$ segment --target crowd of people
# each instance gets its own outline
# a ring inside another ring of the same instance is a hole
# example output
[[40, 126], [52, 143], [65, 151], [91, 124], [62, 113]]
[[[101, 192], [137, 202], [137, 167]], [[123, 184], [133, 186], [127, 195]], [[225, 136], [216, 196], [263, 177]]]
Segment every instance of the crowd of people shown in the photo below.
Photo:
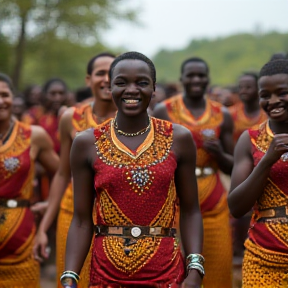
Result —
[[[288, 55], [274, 54], [258, 72], [248, 71], [238, 76], [238, 83], [224, 87], [212, 85], [209, 75], [209, 65], [203, 58], [191, 57], [179, 64], [180, 84], [157, 84], [156, 70], [152, 61], [140, 52], [128, 52], [117, 56], [106, 52], [94, 56], [88, 61], [85, 78], [86, 86], [71, 93], [63, 79], [52, 78], [42, 85], [30, 85], [22, 92], [16, 91], [8, 75], [0, 72], [0, 288], [40, 288], [40, 268], [51, 255], [55, 254], [57, 287], [79, 288], [150, 287], [232, 288], [233, 266], [237, 261], [242, 263], [242, 282], [240, 288], [264, 287], [283, 288], [288, 286], [288, 195], [286, 171], [288, 161]], [[56, 221], [56, 250], [49, 248], [54, 242], [50, 229]]]

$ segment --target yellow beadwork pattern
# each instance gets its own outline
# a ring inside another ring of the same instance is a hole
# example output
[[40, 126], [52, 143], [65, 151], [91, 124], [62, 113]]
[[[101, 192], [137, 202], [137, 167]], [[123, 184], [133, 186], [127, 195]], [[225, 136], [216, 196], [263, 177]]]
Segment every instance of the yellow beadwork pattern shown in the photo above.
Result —
[[111, 225], [109, 226], [118, 225], [116, 226], [123, 225], [132, 225], [132, 221], [126, 216], [125, 215], [105, 190], [104, 190], [100, 192], [99, 209], [100, 207], [99, 212], [101, 216], [101, 218], [105, 220], [106, 225]]
[[[151, 117], [152, 122], [151, 129], [145, 140], [139, 148], [135, 152], [131, 151], [119, 141], [113, 131], [114, 127], [110, 125], [103, 125], [107, 131], [99, 134], [96, 143], [97, 154], [100, 160], [106, 164], [122, 170], [125, 181], [129, 184], [130, 190], [136, 193], [140, 196], [144, 193], [149, 193], [149, 189], [154, 179], [154, 173], [151, 167], [165, 161], [169, 154], [172, 144], [173, 136], [171, 123]], [[144, 237], [124, 239], [122, 237], [110, 236], [104, 236], [102, 242], [102, 247], [109, 260], [117, 270], [132, 276], [149, 262], [158, 250], [161, 243], [161, 237]], [[105, 189], [98, 190], [98, 203], [96, 203], [101, 219], [109, 226], [115, 226], [124, 225], [131, 226], [135, 225], [132, 220], [127, 217]], [[176, 197], [176, 191], [173, 177], [168, 188], [167, 196], [160, 210], [148, 226], [154, 227], [158, 226], [167, 227], [171, 227], [174, 220]], [[175, 239], [174, 252], [171, 261], [176, 255], [179, 250], [179, 246]], [[127, 246], [127, 240], [131, 245]]]
[[[161, 238], [154, 237], [154, 238], [149, 237], [137, 239], [133, 239], [133, 244], [131, 247], [128, 256], [125, 252], [124, 238], [108, 236], [103, 238], [103, 248], [108, 258], [115, 267], [121, 271], [131, 276], [141, 269], [153, 256], [156, 253], [161, 242]], [[106, 191], [102, 191], [100, 198], [100, 206], [102, 209], [100, 212], [107, 225], [133, 225], [132, 221], [126, 216], [124, 214], [113, 200], [109, 196]], [[176, 192], [174, 184], [172, 180], [169, 190], [167, 198], [162, 208], [150, 224], [150, 226], [155, 226], [169, 227], [174, 214], [174, 205], [176, 198]], [[179, 248], [178, 244], [175, 239], [174, 252], [172, 257], [172, 261], [176, 255]]]
[[171, 114], [168, 110], [169, 118], [175, 123], [180, 123], [189, 129], [192, 127], [200, 127], [198, 129], [202, 130], [211, 128], [211, 122], [213, 126], [219, 126], [223, 121], [223, 113], [212, 113], [211, 107], [213, 102], [213, 106], [218, 106], [221, 108], [223, 106], [219, 103], [206, 99], [206, 107], [204, 113], [199, 118], [195, 118], [191, 113], [186, 107], [183, 101], [183, 95], [179, 95], [174, 97], [166, 102], [171, 102], [172, 108]]
[[242, 288], [287, 288], [288, 286], [288, 255], [285, 253], [279, 253], [262, 248], [255, 244], [250, 240], [246, 240], [245, 244], [246, 250], [244, 255], [243, 266], [243, 284]]
[[[96, 147], [98, 158], [108, 165], [125, 170], [125, 177], [127, 182], [131, 186], [131, 190], [141, 196], [145, 191], [149, 190], [154, 178], [153, 171], [149, 168], [164, 161], [169, 154], [172, 144], [173, 134], [171, 132], [169, 136], [165, 135], [166, 128], [171, 128], [171, 123], [162, 120], [162, 127], [158, 125], [158, 133], [154, 133], [154, 128], [151, 129], [144, 142], [137, 150], [134, 154], [118, 140], [114, 136], [112, 139], [113, 132], [110, 130], [114, 128], [110, 124], [108, 133], [103, 133], [97, 141]], [[151, 117], [153, 123], [152, 127], [154, 127], [156, 120], [155, 118]]]
[[278, 187], [269, 177], [267, 181], [267, 184], [264, 189], [264, 194], [263, 192], [257, 201], [258, 207], [261, 210], [273, 207], [275, 207], [287, 205], [287, 201], [288, 199], [284, 192], [280, 189]]
[[10, 178], [14, 174], [16, 173], [20, 166], [19, 158], [18, 160], [17, 156], [21, 155], [30, 145], [31, 141], [30, 137], [26, 136], [24, 131], [26, 131], [28, 127], [27, 125], [16, 121], [11, 135], [9, 139], [5, 144], [0, 147], [0, 172], [4, 177], [4, 179]]

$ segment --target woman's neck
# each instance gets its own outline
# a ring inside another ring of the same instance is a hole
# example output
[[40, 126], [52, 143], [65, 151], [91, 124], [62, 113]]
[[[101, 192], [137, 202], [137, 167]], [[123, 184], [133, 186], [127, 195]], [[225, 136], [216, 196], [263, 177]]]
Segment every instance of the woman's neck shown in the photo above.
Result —
[[6, 135], [5, 134], [9, 129], [11, 125], [12, 119], [10, 116], [9, 119], [4, 120], [0, 121], [0, 139], [2, 135]]
[[135, 116], [127, 116], [118, 112], [116, 116], [116, 120], [118, 128], [123, 131], [129, 133], [134, 133], [139, 131], [142, 129], [146, 128], [149, 124], [149, 117], [147, 111], [145, 111], [140, 114], [134, 117]]
[[259, 105], [259, 101], [258, 100], [256, 101], [250, 102], [246, 103], [248, 102], [243, 102], [244, 106], [244, 108], [245, 114], [249, 115], [252, 114], [256, 114], [258, 112], [259, 114], [260, 109], [261, 109]]
[[106, 118], [113, 117], [115, 114], [117, 109], [113, 101], [109, 101], [97, 100], [95, 98], [92, 109], [94, 114], [98, 117], [102, 118]]
[[269, 126], [273, 133], [276, 134], [288, 134], [288, 120], [282, 122], [269, 120]]

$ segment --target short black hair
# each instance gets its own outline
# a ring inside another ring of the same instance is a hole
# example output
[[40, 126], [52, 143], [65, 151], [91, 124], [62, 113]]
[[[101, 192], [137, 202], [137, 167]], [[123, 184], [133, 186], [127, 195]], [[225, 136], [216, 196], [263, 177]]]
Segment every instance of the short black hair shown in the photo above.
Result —
[[265, 76], [270, 76], [278, 74], [288, 74], [288, 59], [280, 59], [278, 60], [270, 61], [264, 65], [261, 69], [259, 74], [259, 78]]
[[206, 66], [207, 74], [209, 74], [209, 67], [207, 63], [204, 59], [197, 57], [193, 57], [189, 58], [182, 62], [181, 67], [181, 74], [183, 74], [184, 70], [184, 69], [186, 65], [187, 64], [191, 62], [198, 62], [202, 63]]
[[254, 80], [256, 84], [256, 87], [258, 82], [259, 77], [257, 73], [253, 72], [244, 72], [244, 74], [243, 72], [239, 78], [246, 77], [244, 76], [249, 76], [253, 78], [254, 78]]
[[92, 92], [90, 87], [82, 87], [78, 88], [75, 92], [76, 102], [81, 102], [91, 97], [92, 97]]
[[13, 96], [15, 95], [15, 91], [12, 80], [11, 79], [7, 74], [3, 73], [0, 72], [0, 80], [1, 82], [5, 82], [7, 84], [13, 95]]
[[284, 52], [277, 52], [279, 53], [275, 53], [271, 56], [270, 61], [278, 60], [283, 59], [288, 59], [288, 54]]
[[99, 54], [98, 54], [90, 59], [87, 65], [87, 70], [86, 68], [87, 74], [87, 75], [91, 75], [92, 73], [94, 64], [97, 59], [103, 57], [108, 57], [115, 58], [115, 55], [109, 52], [104, 52]]
[[68, 88], [66, 82], [60, 78], [50, 78], [50, 79], [46, 81], [47, 82], [43, 85], [42, 89], [42, 93], [45, 94], [46, 94], [48, 90], [53, 83], [61, 83], [67, 92]]
[[145, 62], [148, 66], [151, 72], [151, 75], [154, 86], [155, 86], [156, 82], [156, 70], [154, 65], [152, 61], [147, 57], [143, 54], [139, 53], [140, 52], [130, 51], [132, 52], [127, 52], [122, 54], [115, 59], [110, 66], [109, 75], [110, 81], [112, 78], [112, 74], [116, 66], [120, 61], [125, 60], [139, 60]]

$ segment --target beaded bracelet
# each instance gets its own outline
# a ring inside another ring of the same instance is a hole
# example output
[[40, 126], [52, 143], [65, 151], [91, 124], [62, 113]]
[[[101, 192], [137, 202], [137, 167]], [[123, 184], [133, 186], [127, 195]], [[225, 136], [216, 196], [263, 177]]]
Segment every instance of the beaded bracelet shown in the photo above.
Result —
[[72, 271], [64, 271], [61, 276], [60, 279], [60, 281], [63, 287], [66, 288], [77, 288], [78, 280], [79, 282], [80, 277], [76, 272]]
[[193, 253], [195, 254], [189, 254], [186, 258], [186, 265], [188, 265], [190, 263], [199, 263], [203, 266], [205, 262], [205, 258], [200, 254], [199, 254]]
[[187, 269], [186, 267], [187, 273], [194, 269], [198, 271], [203, 279], [205, 272], [204, 268], [203, 266], [205, 262], [205, 258], [200, 254], [194, 253], [196, 254], [190, 254], [186, 257], [186, 261]]
[[187, 268], [187, 274], [192, 270], [197, 270], [202, 278], [205, 276], [205, 272], [204, 268], [201, 264], [191, 263]]

